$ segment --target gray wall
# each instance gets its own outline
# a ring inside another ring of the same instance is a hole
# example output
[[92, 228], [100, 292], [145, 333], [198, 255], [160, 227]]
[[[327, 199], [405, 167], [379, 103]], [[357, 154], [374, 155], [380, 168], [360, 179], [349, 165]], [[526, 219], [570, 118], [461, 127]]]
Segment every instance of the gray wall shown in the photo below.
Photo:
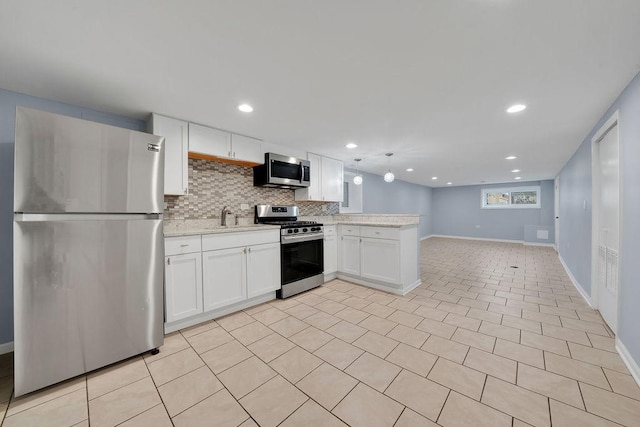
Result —
[[590, 142], [584, 142], [561, 171], [559, 176], [560, 182], [559, 224], [560, 234], [558, 245], [559, 253], [582, 288], [590, 295], [591, 289], [591, 236], [592, 196], [591, 149]]
[[[425, 237], [432, 234], [432, 220], [431, 216], [432, 198], [432, 188], [399, 180], [389, 183], [385, 182], [382, 176], [363, 172], [359, 172], [363, 177], [363, 213], [380, 214], [420, 214], [419, 237]], [[356, 170], [349, 169], [345, 169], [354, 172]]]
[[13, 224], [13, 156], [15, 136], [14, 131], [16, 106], [23, 106], [52, 112], [136, 130], [144, 130], [146, 123], [133, 119], [109, 114], [12, 92], [0, 89], [0, 256], [0, 344], [13, 341]]
[[[433, 234], [440, 235], [525, 241], [525, 226], [544, 226], [540, 228], [549, 230], [549, 240], [544, 243], [554, 243], [554, 186], [552, 180], [471, 186], [466, 186], [434, 188], [432, 194], [432, 204]], [[524, 186], [537, 186], [541, 186], [541, 208], [521, 209], [481, 209], [481, 189], [486, 188], [498, 188]]]
[[[589, 133], [576, 153], [560, 172], [560, 253], [570, 270], [587, 293], [591, 293], [591, 142], [593, 136], [616, 110], [619, 110], [619, 134], [621, 165], [621, 222], [622, 230], [620, 246], [619, 318], [618, 337], [634, 359], [636, 364], [640, 364], [640, 334], [638, 330], [640, 299], [640, 208], [640, 73], [630, 83]], [[582, 210], [582, 200], [587, 200], [587, 211]]]

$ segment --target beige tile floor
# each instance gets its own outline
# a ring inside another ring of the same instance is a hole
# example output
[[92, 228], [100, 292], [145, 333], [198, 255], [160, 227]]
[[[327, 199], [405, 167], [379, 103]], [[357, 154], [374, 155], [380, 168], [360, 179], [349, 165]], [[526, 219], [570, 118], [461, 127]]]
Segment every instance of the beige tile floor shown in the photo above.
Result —
[[12, 399], [12, 355], [0, 356], [0, 417], [6, 427], [38, 425], [147, 426], [376, 426], [587, 426], [640, 425], [640, 391], [614, 349], [614, 338], [597, 313], [588, 307], [571, 284], [552, 249], [512, 244], [433, 238], [421, 243], [422, 285], [404, 298], [337, 280], [295, 298], [271, 302], [167, 336], [159, 355], [138, 357], [21, 398]]

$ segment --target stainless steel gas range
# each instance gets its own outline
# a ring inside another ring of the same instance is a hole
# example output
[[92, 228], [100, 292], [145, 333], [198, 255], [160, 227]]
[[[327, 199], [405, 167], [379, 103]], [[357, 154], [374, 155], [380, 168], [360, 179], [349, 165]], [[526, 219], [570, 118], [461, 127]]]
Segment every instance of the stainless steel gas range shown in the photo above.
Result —
[[312, 221], [298, 221], [298, 206], [255, 205], [255, 222], [264, 224], [281, 225], [281, 280], [282, 288], [277, 293], [277, 298], [286, 298], [319, 286], [324, 282], [323, 234], [323, 225]]

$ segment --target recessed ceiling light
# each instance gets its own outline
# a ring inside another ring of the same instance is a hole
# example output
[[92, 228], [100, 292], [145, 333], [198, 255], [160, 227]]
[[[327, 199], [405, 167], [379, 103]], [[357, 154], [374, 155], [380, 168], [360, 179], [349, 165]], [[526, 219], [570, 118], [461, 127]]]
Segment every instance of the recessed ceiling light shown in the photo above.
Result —
[[447, 185], [452, 185], [452, 182], [447, 182]]
[[238, 108], [239, 110], [246, 113], [249, 113], [253, 111], [253, 107], [251, 105], [247, 104], [242, 104], [238, 106]]
[[506, 111], [509, 113], [517, 113], [522, 111], [526, 109], [527, 108], [526, 105], [522, 104], [517, 104], [510, 106]]
[[415, 170], [412, 168], [407, 168], [406, 171], [408, 172], [412, 172]]
[[521, 171], [518, 169], [514, 169], [510, 171], [513, 173], [517, 173]]
[[514, 178], [516, 179], [514, 180], [519, 180], [522, 178], [519, 176]]
[[357, 147], [357, 144], [351, 142], [347, 144], [346, 145], [345, 147], [349, 149], [353, 149]]
[[507, 160], [512, 160], [517, 159], [517, 157], [512, 155], [504, 158]]
[[435, 176], [430, 179], [434, 180], [437, 180], [438, 178]]

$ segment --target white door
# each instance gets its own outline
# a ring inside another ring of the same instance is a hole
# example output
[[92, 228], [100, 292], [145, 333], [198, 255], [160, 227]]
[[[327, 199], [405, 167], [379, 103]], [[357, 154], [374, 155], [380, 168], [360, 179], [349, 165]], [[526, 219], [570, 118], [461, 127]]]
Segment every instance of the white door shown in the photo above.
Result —
[[231, 143], [231, 134], [227, 132], [197, 124], [189, 123], [189, 152], [193, 152], [206, 155], [225, 158], [232, 158]]
[[400, 283], [400, 242], [396, 240], [366, 238], [362, 237], [360, 246], [361, 277], [396, 284]]
[[232, 156], [235, 160], [261, 164], [264, 163], [264, 156], [260, 140], [235, 134], [231, 134], [231, 142]]
[[202, 253], [203, 261], [203, 285], [204, 307], [204, 312], [222, 307], [242, 301], [246, 299], [246, 247], [221, 250], [207, 251]]
[[555, 238], [554, 242], [557, 253], [560, 251], [560, 222], [559, 218], [560, 214], [560, 180], [559, 176], [555, 178], [554, 185], [555, 190], [554, 193], [554, 209], [555, 223], [554, 221], [555, 229]]
[[166, 322], [168, 323], [195, 315], [203, 311], [202, 286], [202, 275], [201, 252], [170, 256], [165, 258], [165, 290]]
[[188, 181], [188, 123], [183, 121], [153, 114], [152, 119], [152, 132], [156, 135], [165, 136], [165, 146], [164, 195], [187, 195]]
[[322, 198], [323, 201], [343, 202], [343, 162], [332, 158], [323, 157], [321, 162]]
[[360, 237], [354, 236], [342, 236], [339, 245], [339, 251], [338, 268], [340, 272], [360, 276]]
[[597, 272], [598, 294], [598, 307], [602, 316], [612, 330], [616, 332], [617, 325], [618, 287], [619, 236], [620, 202], [619, 177], [619, 159], [618, 128], [617, 123], [597, 142], [598, 152], [599, 181], [598, 216], [599, 239]]
[[326, 226], [324, 230], [324, 274], [329, 274], [337, 272], [337, 254], [338, 250], [337, 245], [336, 226]]
[[247, 285], [249, 298], [275, 291], [281, 288], [280, 271], [280, 243], [265, 244], [252, 246], [247, 247]]

